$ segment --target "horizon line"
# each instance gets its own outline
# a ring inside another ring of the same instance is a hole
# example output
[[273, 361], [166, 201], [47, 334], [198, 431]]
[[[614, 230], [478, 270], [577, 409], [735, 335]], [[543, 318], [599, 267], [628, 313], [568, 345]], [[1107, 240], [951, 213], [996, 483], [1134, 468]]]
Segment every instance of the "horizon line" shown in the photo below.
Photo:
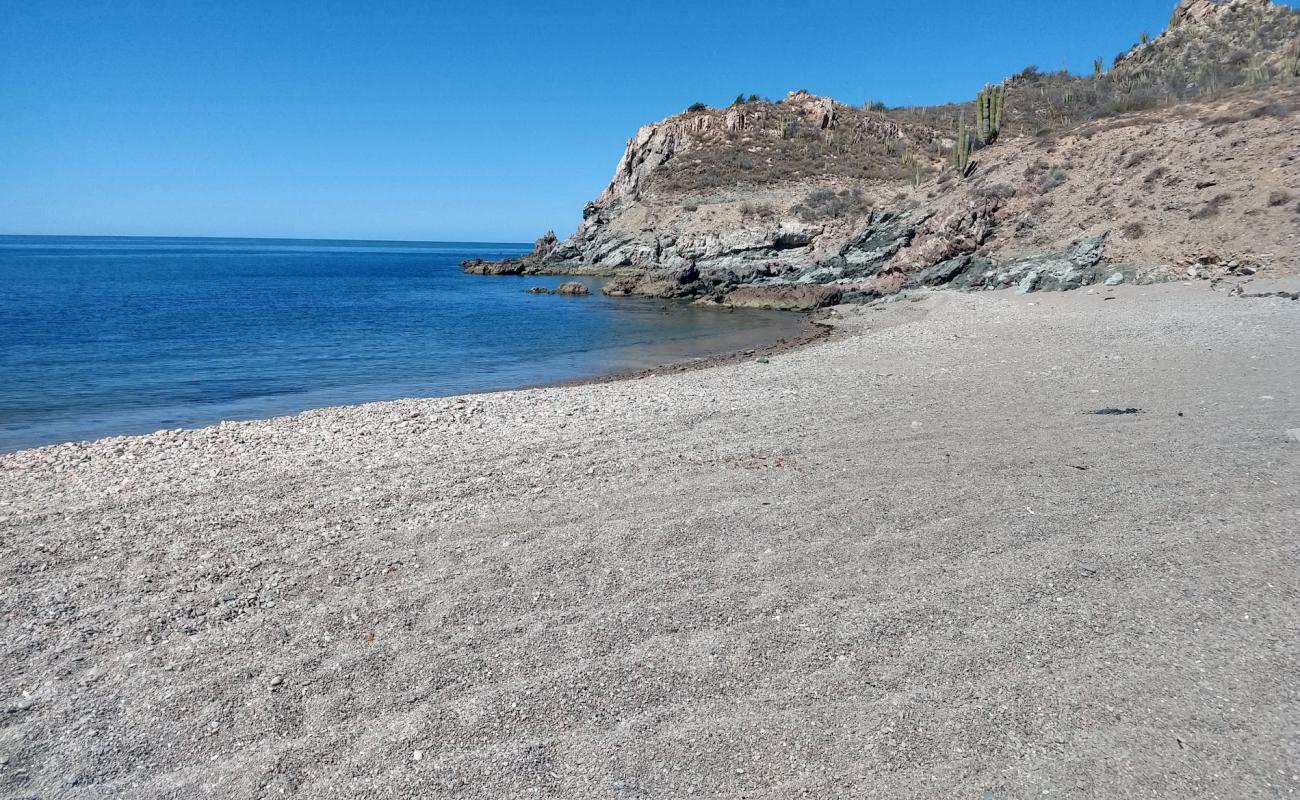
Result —
[[423, 244], [475, 244], [532, 246], [532, 242], [518, 241], [430, 239], [342, 238], [291, 236], [249, 236], [129, 234], [46, 234], [0, 233], [0, 238], [84, 238], [107, 239], [203, 239], [269, 241], [365, 242], [372, 243]]

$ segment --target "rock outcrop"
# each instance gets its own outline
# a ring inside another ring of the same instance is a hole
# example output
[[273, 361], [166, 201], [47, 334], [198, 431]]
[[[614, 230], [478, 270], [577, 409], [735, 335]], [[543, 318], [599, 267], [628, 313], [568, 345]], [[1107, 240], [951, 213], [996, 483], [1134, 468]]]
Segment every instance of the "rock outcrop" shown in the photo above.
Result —
[[586, 285], [580, 282], [573, 281], [560, 284], [553, 292], [558, 295], [577, 296], [587, 295], [591, 293]]
[[814, 285], [749, 285], [736, 288], [714, 302], [727, 307], [738, 308], [755, 308], [777, 310], [809, 310], [837, 304], [842, 300], [844, 291], [836, 286]]
[[[994, 145], [980, 149], [962, 175], [947, 166], [956, 109], [887, 111], [852, 107], [799, 90], [777, 103], [753, 98], [724, 109], [694, 109], [640, 129], [628, 142], [609, 185], [584, 208], [581, 225], [562, 242], [549, 231], [526, 257], [498, 262], [466, 261], [465, 271], [477, 274], [570, 274], [607, 276], [604, 293], [683, 298], [736, 307], [813, 308], [832, 302], [870, 300], [910, 287], [1070, 289], [1121, 274], [1140, 281], [1181, 273], [1188, 264], [1240, 262], [1253, 269], [1300, 270], [1294, 244], [1285, 233], [1300, 223], [1291, 192], [1300, 189], [1300, 166], [1286, 154], [1300, 133], [1300, 89], [1286, 78], [1281, 47], [1300, 35], [1300, 13], [1266, 0], [1184, 0], [1176, 7], [1169, 31], [1125, 54], [1110, 73], [1089, 77], [1026, 72], [1007, 82], [1008, 125]], [[1199, 99], [1238, 84], [1255, 88], [1220, 99]], [[1159, 104], [1190, 97], [1174, 114]]]
[[1214, 24], [1224, 15], [1243, 8], [1249, 9], [1268, 10], [1274, 5], [1272, 0], [1181, 0], [1175, 9], [1169, 25], [1172, 30], [1186, 24]]
[[523, 275], [546, 274], [599, 274], [603, 271], [598, 267], [588, 270], [577, 269], [578, 265], [552, 257], [562, 246], [554, 231], [548, 231], [536, 240], [533, 251], [522, 257], [502, 260], [470, 259], [461, 262], [461, 269], [468, 274], [481, 275]]
[[559, 243], [558, 238], [553, 230], [548, 230], [543, 236], [538, 238], [535, 242], [533, 254], [540, 258], [544, 258], [556, 249]]
[[583, 283], [576, 281], [565, 282], [553, 289], [549, 289], [545, 287], [532, 287], [526, 290], [527, 293], [532, 294], [557, 295], [564, 296], [582, 296], [591, 294], [589, 288]]

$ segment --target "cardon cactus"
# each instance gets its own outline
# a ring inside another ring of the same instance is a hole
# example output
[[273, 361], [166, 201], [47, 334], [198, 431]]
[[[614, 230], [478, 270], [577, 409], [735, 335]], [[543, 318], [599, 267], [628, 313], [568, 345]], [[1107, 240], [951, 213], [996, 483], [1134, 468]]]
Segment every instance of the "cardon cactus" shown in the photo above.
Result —
[[1271, 78], [1271, 71], [1268, 65], [1262, 56], [1257, 55], [1247, 66], [1245, 70], [1246, 82], [1248, 86], [1257, 86], [1268, 82]]
[[971, 156], [975, 148], [975, 135], [966, 126], [963, 114], [959, 119], [955, 142], [952, 153], [952, 164], [957, 173], [963, 177], [969, 174], [971, 170]]
[[1002, 123], [1005, 104], [1005, 85], [987, 85], [979, 93], [976, 100], [977, 130], [978, 140], [981, 145], [987, 145], [996, 140]]

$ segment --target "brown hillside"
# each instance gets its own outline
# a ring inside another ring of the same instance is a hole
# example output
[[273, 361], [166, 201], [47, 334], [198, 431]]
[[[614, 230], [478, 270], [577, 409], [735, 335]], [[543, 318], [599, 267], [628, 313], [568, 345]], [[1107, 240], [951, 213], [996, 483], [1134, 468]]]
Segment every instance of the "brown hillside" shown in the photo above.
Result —
[[959, 165], [959, 141], [969, 141], [977, 119], [976, 103], [891, 110], [854, 107], [799, 91], [777, 103], [752, 97], [721, 110], [698, 107], [642, 129], [631, 139], [608, 187], [584, 211], [582, 223], [572, 237], [520, 261], [466, 264], [475, 272], [574, 272], [618, 275], [606, 291], [732, 300], [737, 285], [758, 284], [743, 294], [746, 303], [779, 296], [791, 285], [824, 284], [816, 303], [877, 296], [917, 283], [966, 287], [1068, 288], [1121, 275], [1127, 280], [1164, 280], [1171, 276], [1300, 272], [1296, 235], [1300, 228], [1300, 173], [1295, 144], [1300, 135], [1300, 12], [1265, 0], [1185, 0], [1176, 7], [1169, 30], [1117, 57], [1112, 68], [1087, 77], [1027, 69], [1003, 82], [1005, 115], [993, 141], [974, 140], [969, 165]]

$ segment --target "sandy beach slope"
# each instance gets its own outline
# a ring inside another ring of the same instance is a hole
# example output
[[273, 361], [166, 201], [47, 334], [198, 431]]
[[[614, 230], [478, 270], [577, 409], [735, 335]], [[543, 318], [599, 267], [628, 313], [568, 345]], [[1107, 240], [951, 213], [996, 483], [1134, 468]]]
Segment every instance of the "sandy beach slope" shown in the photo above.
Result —
[[[0, 796], [11, 798], [299, 798], [1278, 797], [1300, 792], [1300, 444], [1286, 432], [1300, 427], [1300, 301], [1235, 298], [1198, 284], [1039, 295], [941, 293], [876, 309], [841, 309], [835, 338], [769, 359], [623, 382], [328, 409], [289, 418], [0, 455]], [[1109, 407], [1142, 409], [1119, 417], [1087, 413]]]

